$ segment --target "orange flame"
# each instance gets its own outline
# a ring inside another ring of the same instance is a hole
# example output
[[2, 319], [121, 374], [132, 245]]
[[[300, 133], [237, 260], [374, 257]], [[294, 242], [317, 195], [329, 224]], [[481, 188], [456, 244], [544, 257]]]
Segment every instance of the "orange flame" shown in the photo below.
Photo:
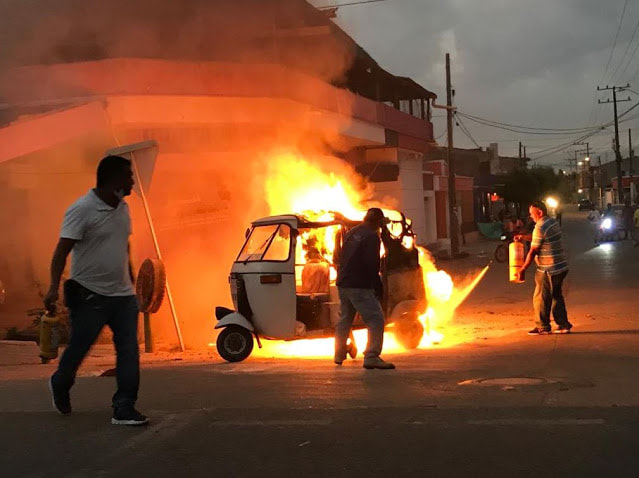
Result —
[[[336, 163], [333, 158], [312, 163], [293, 153], [285, 152], [267, 158], [268, 172], [265, 184], [265, 196], [272, 215], [292, 213], [303, 214], [314, 221], [330, 220], [329, 211], [338, 212], [351, 219], [361, 220], [368, 207], [376, 206], [384, 208], [387, 215], [397, 218], [399, 213], [369, 202], [370, 192], [363, 187], [364, 181], [344, 162]], [[460, 291], [456, 288], [451, 277], [446, 272], [437, 269], [431, 255], [426, 249], [419, 247], [419, 261], [422, 268], [429, 307], [419, 318], [425, 331], [418, 348], [426, 348], [442, 342], [444, 336], [435, 330], [445, 325], [452, 317], [455, 309], [471, 291], [483, 276], [485, 270], [470, 284]], [[334, 355], [334, 338], [302, 339], [291, 341], [263, 341], [263, 348], [253, 353], [265, 357], [325, 358]], [[308, 241], [311, 235], [327, 261], [332, 264], [333, 242], [313, 231], [301, 234], [301, 240]], [[384, 337], [384, 353], [399, 353], [405, 350], [394, 337], [391, 327]], [[367, 339], [367, 330], [356, 330], [353, 335], [360, 354], [365, 350]], [[296, 264], [303, 265], [306, 261], [301, 247], [297, 249]], [[335, 280], [335, 270], [331, 266], [330, 279]], [[334, 236], [335, 231], [327, 230], [325, 234]], [[330, 169], [330, 171], [320, 168], [319, 164]], [[409, 247], [413, 244], [404, 244]]]

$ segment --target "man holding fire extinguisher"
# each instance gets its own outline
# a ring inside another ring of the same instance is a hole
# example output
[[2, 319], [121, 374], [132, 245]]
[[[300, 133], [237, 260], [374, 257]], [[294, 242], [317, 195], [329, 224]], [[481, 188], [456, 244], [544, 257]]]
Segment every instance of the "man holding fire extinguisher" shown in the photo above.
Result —
[[537, 269], [535, 273], [535, 290], [533, 296], [533, 303], [536, 319], [536, 327], [530, 331], [528, 335], [542, 335], [551, 334], [550, 313], [558, 326], [554, 333], [570, 333], [572, 326], [568, 319], [562, 288], [566, 276], [568, 272], [568, 267], [562, 243], [562, 233], [558, 222], [547, 215], [547, 207], [543, 201], [534, 201], [529, 208], [529, 213], [535, 224], [532, 234], [514, 236], [517, 241], [526, 240], [531, 241], [531, 247], [524, 263], [517, 273], [517, 279], [523, 282], [526, 269], [531, 265], [534, 259], [537, 265]]

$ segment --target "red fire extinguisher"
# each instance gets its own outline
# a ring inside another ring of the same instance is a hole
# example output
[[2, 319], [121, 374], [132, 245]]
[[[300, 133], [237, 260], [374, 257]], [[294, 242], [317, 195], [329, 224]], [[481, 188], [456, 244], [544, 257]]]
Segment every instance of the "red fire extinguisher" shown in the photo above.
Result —
[[518, 280], [518, 272], [523, 265], [525, 260], [525, 251], [524, 244], [520, 241], [513, 241], [509, 246], [509, 273], [510, 281], [516, 283], [522, 283], [526, 281], [522, 280]]

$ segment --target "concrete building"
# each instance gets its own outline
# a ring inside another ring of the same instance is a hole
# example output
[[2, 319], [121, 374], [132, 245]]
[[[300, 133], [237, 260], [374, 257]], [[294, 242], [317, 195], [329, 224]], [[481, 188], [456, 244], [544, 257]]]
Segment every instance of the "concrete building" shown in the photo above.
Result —
[[[591, 166], [578, 172], [580, 189], [582, 190], [580, 197], [588, 197], [596, 204], [616, 203], [615, 191], [617, 190], [617, 178], [618, 174], [616, 161], [612, 160], [604, 163], [599, 166], [598, 162]], [[631, 198], [633, 204], [638, 200], [639, 182], [639, 177], [633, 163], [637, 161], [626, 158], [622, 160], [622, 193], [624, 197]]]
[[[459, 178], [456, 182], [457, 202], [461, 209], [461, 229], [463, 233], [470, 234], [477, 230], [476, 223], [489, 221], [491, 216], [498, 215], [493, 210], [494, 195], [497, 189], [498, 177], [518, 169], [526, 169], [528, 158], [500, 156], [497, 143], [491, 143], [488, 147], [472, 149], [453, 148], [456, 173]], [[425, 161], [440, 164], [446, 163], [447, 151], [446, 147], [436, 147], [425, 155]]]
[[[444, 238], [448, 209], [434, 199], [445, 183], [443, 166], [437, 174], [423, 166], [424, 155], [435, 147], [430, 113], [434, 94], [409, 79], [388, 74], [361, 47], [322, 13], [303, 0], [167, 1], [136, 0], [38, 2], [3, 4], [0, 14], [12, 20], [0, 36], [7, 52], [0, 64], [0, 202], [11, 206], [0, 209], [0, 227], [7, 232], [0, 237], [0, 272], [10, 294], [27, 291], [29, 303], [38, 303], [36, 290], [48, 281], [48, 264], [65, 207], [94, 184], [94, 169], [107, 148], [154, 138], [160, 146], [149, 198], [170, 275], [180, 278], [174, 288], [177, 306], [210, 325], [210, 310], [215, 303], [228, 303], [226, 275], [248, 221], [264, 208], [260, 190], [265, 165], [259, 155], [276, 147], [292, 147], [304, 154], [325, 154], [348, 161], [374, 185], [376, 197], [390, 196], [413, 220], [421, 242], [434, 244]], [[138, 198], [131, 197], [138, 257], [152, 254], [149, 235]], [[25, 40], [24, 31], [43, 33]], [[186, 342], [202, 339], [187, 332]]]

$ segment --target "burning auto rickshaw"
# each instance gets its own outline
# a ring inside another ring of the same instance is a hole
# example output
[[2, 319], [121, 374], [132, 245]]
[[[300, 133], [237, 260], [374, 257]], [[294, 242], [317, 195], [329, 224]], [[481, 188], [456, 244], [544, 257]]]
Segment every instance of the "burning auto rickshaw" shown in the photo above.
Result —
[[[222, 358], [230, 362], [238, 362], [247, 358], [253, 350], [254, 339], [261, 348], [261, 339], [289, 340], [332, 337], [339, 317], [339, 300], [336, 284], [336, 262], [344, 236], [349, 229], [361, 223], [337, 213], [314, 214], [309, 213], [266, 217], [253, 222], [246, 234], [246, 239], [232, 267], [229, 282], [235, 311], [224, 307], [216, 307], [217, 329], [223, 329], [217, 337], [217, 349]], [[386, 321], [402, 346], [410, 349], [418, 346], [425, 330], [418, 318], [427, 308], [423, 278], [411, 223], [403, 214], [395, 211], [384, 211], [390, 221], [382, 230], [382, 272], [383, 294], [381, 301]], [[356, 317], [353, 328], [365, 328], [360, 317]]]

